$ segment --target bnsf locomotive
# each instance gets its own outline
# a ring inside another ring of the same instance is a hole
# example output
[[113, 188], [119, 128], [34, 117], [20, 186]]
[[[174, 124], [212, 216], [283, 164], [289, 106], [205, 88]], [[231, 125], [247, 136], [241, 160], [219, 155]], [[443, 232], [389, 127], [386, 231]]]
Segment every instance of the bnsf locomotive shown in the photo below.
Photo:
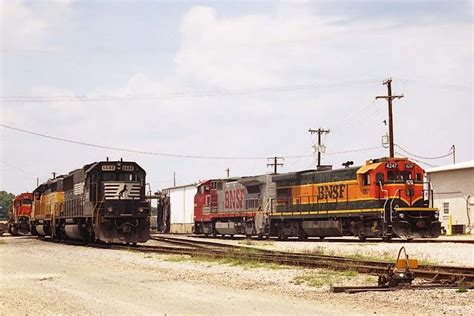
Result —
[[136, 162], [112, 161], [107, 160], [86, 165], [82, 168], [50, 180], [42, 184], [33, 191], [32, 233], [42, 237], [49, 236], [59, 239], [71, 239], [87, 241], [93, 241], [97, 240], [110, 243], [120, 242], [131, 243], [146, 242], [150, 236], [149, 226], [150, 222], [150, 205], [145, 199], [145, 172]]
[[280, 238], [297, 237], [304, 239], [308, 237], [357, 236], [363, 241], [368, 237], [376, 237], [388, 240], [394, 237], [409, 239], [416, 237], [438, 237], [440, 233], [440, 226], [438, 210], [430, 206], [430, 188], [424, 181], [424, 170], [412, 161], [402, 158], [384, 158], [367, 161], [363, 166], [346, 168], [335, 170], [312, 170], [275, 175], [269, 175], [231, 179], [219, 179], [202, 182], [195, 197], [195, 233], [209, 235], [228, 235], [241, 234], [249, 236], [276, 236]]
[[28, 234], [30, 231], [30, 217], [32, 209], [32, 193], [21, 193], [14, 198], [12, 202], [12, 207], [7, 225], [8, 225], [8, 232], [12, 235], [17, 236], [21, 234]]

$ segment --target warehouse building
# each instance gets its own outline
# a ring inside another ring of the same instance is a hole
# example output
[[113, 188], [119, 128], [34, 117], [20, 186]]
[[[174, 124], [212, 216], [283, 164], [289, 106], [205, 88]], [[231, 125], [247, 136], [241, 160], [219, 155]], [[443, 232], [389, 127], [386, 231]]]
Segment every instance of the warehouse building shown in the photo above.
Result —
[[162, 190], [166, 200], [163, 204], [164, 205], [162, 209], [163, 215], [161, 216], [163, 223], [161, 223], [162, 231], [168, 233], [192, 233], [194, 218], [194, 198], [196, 191], [197, 183], [167, 188]]
[[[438, 167], [426, 170], [428, 178], [431, 183], [433, 192], [434, 206], [438, 208], [440, 212], [440, 220], [447, 233], [459, 234], [460, 233], [473, 233], [474, 207], [474, 161], [470, 161]], [[450, 231], [449, 226], [450, 221], [452, 224], [452, 231]]]

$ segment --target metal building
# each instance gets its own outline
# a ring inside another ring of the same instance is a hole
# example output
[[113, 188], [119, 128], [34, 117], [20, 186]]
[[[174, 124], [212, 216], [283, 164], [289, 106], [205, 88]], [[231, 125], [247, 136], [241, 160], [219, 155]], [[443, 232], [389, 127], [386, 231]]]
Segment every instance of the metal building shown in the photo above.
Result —
[[[474, 225], [474, 160], [465, 162], [438, 167], [426, 170], [428, 178], [431, 183], [434, 195], [434, 206], [438, 208], [440, 213], [440, 220], [444, 228], [448, 234], [467, 233], [474, 233], [473, 227]], [[450, 227], [450, 222], [452, 225], [452, 230]]]
[[192, 233], [192, 229], [194, 224], [194, 198], [196, 191], [197, 183], [190, 184], [163, 189], [162, 191], [166, 197], [167, 201], [163, 210], [164, 214], [163, 219], [164, 223], [160, 226], [164, 227], [161, 231], [169, 233]]

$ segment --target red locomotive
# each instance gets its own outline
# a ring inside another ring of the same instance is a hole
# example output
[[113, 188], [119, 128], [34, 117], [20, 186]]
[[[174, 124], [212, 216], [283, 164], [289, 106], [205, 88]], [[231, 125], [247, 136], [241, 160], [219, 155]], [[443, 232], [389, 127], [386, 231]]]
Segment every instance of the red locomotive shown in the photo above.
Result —
[[32, 201], [33, 197], [32, 193], [22, 193], [17, 195], [13, 201], [9, 219], [8, 222], [8, 232], [12, 235], [16, 236], [22, 234], [26, 234], [30, 232], [30, 218], [32, 210]]
[[362, 240], [368, 237], [376, 237], [388, 240], [394, 237], [409, 239], [416, 237], [438, 237], [440, 233], [440, 226], [438, 210], [432, 207], [430, 184], [424, 182], [424, 170], [414, 162], [404, 158], [381, 158], [367, 161], [365, 165], [358, 167], [350, 167], [334, 170], [309, 170], [276, 175], [268, 175], [229, 179], [216, 179], [202, 182], [195, 197], [194, 233], [209, 235], [228, 235], [241, 234], [249, 236], [277, 236], [281, 238], [296, 237], [303, 239], [308, 237], [357, 236]]

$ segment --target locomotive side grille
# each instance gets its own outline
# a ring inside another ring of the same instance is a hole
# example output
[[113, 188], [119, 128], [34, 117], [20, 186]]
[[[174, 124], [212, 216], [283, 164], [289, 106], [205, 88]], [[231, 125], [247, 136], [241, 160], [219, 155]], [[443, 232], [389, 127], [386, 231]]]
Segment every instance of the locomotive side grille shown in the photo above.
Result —
[[82, 195], [84, 190], [84, 182], [82, 182], [74, 184], [74, 190], [73, 188], [74, 195]]
[[104, 182], [104, 200], [140, 200], [140, 193], [141, 187], [139, 182]]

